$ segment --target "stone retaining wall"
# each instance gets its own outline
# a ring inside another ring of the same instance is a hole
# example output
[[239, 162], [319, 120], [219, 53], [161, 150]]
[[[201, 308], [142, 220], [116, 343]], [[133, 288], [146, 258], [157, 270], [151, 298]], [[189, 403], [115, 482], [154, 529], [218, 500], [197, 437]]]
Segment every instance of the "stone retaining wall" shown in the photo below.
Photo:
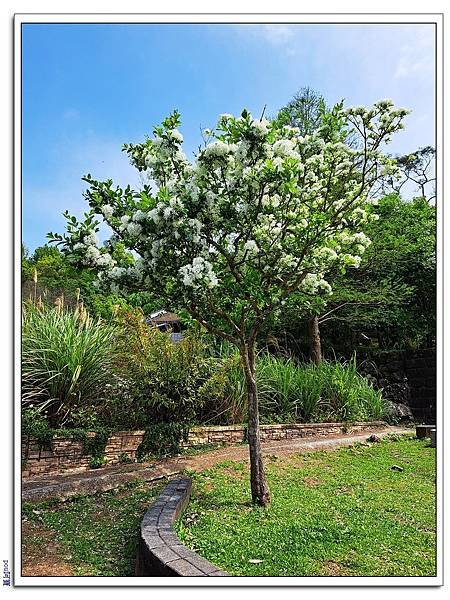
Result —
[[[32, 438], [25, 437], [22, 441], [22, 457], [23, 465], [22, 476], [27, 477], [69, 471], [73, 472], [89, 470], [91, 457], [83, 454], [83, 445], [81, 441], [55, 437], [52, 443], [52, 450], [40, 450], [37, 441]], [[311, 437], [324, 437], [332, 435], [370, 430], [385, 426], [384, 422], [372, 422], [348, 424], [340, 423], [294, 424], [261, 425], [261, 440], [278, 440]], [[246, 441], [246, 427], [241, 425], [229, 426], [194, 427], [190, 429], [187, 442], [181, 442], [181, 447], [193, 447], [208, 444], [227, 444], [240, 443]], [[105, 451], [105, 456], [108, 464], [113, 465], [125, 460], [134, 462], [136, 458], [136, 452], [144, 436], [144, 431], [124, 431], [115, 433], [109, 438]]]
[[369, 377], [374, 386], [383, 390], [383, 398], [396, 404], [400, 403], [409, 406], [415, 421], [436, 423], [436, 349], [426, 349], [424, 350], [392, 351], [379, 353], [375, 355], [358, 353], [358, 359], [366, 358], [358, 368], [360, 372]]
[[[325, 436], [347, 433], [356, 433], [358, 432], [386, 426], [386, 422], [378, 421], [372, 422], [360, 422], [351, 424], [339, 423], [286, 424], [260, 425], [261, 440], [279, 440], [296, 438], [315, 437], [327, 437]], [[208, 444], [217, 444], [221, 443], [225, 444], [240, 443], [246, 441], [246, 427], [241, 425], [232, 425], [229, 426], [195, 427], [190, 429], [187, 442], [181, 444], [182, 447], [190, 447]]]
[[140, 576], [168, 577], [179, 576], [227, 576], [228, 574], [184, 546], [173, 530], [172, 525], [181, 513], [189, 500], [192, 483], [189, 478], [180, 478], [170, 482], [144, 516], [141, 522], [136, 564], [135, 575]]
[[[38, 441], [33, 438], [23, 437], [22, 442], [22, 460], [23, 464], [22, 475], [24, 477], [68, 471], [84, 471], [90, 468], [91, 456], [83, 454], [83, 442], [70, 439], [54, 437], [52, 441], [52, 450], [39, 449]], [[108, 440], [105, 450], [105, 456], [108, 464], [117, 464], [122, 461], [135, 462], [136, 452], [143, 439], [145, 431], [123, 431], [112, 434]]]

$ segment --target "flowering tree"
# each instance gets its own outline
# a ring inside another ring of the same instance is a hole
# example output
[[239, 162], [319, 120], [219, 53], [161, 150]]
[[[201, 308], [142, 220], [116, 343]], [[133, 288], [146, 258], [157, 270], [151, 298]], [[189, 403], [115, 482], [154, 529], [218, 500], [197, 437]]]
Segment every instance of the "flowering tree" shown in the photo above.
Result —
[[[248, 393], [248, 434], [250, 453], [252, 500], [262, 506], [270, 503], [270, 493], [265, 480], [260, 444], [257, 384], [255, 376], [255, 351], [257, 332], [268, 315], [279, 310], [294, 291], [299, 290], [310, 296], [332, 293], [324, 274], [333, 266], [357, 267], [369, 240], [359, 229], [373, 214], [369, 199], [371, 189], [382, 173], [393, 171], [393, 163], [382, 154], [382, 146], [394, 132], [403, 127], [404, 109], [395, 110], [391, 101], [380, 101], [369, 110], [361, 107], [344, 110], [342, 103], [322, 115], [321, 124], [313, 134], [301, 137], [298, 129], [262, 119], [255, 119], [245, 110], [239, 118], [222, 114], [215, 130], [204, 132], [208, 138], [191, 163], [183, 153], [179, 114], [175, 112], [154, 129], [154, 136], [139, 144], [123, 146], [137, 170], [148, 173], [150, 183], [138, 192], [113, 186], [112, 180], [96, 181], [89, 175], [83, 179], [90, 185], [85, 194], [91, 209], [82, 223], [67, 213], [68, 225], [65, 235], [49, 234], [74, 260], [97, 269], [99, 285], [107, 286], [114, 292], [139, 288], [155, 290], [178, 306], [182, 305], [210, 332], [235, 344], [240, 352]], [[96, 235], [99, 223], [94, 216], [101, 215], [114, 232], [102, 248], [98, 246]], [[127, 266], [115, 250], [120, 241], [133, 257], [133, 264]], [[359, 144], [346, 145], [349, 130], [359, 135]]]

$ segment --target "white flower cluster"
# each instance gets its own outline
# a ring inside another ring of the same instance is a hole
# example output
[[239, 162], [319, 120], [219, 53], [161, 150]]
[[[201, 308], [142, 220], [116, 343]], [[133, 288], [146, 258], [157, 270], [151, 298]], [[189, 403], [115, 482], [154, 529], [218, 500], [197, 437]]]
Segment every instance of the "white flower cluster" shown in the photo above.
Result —
[[146, 214], [141, 210], [140, 209], [136, 211], [132, 217], [132, 219], [135, 223], [139, 223], [143, 222], [146, 218]]
[[298, 154], [295, 150], [295, 142], [289, 139], [283, 139], [276, 141], [273, 145], [273, 152], [275, 156], [282, 157], [286, 157], [299, 158]]
[[329, 283], [323, 278], [323, 274], [319, 273], [308, 273], [305, 277], [300, 285], [300, 290], [308, 294], [313, 295], [320, 293], [330, 294], [332, 293], [332, 289]]
[[91, 245], [95, 246], [98, 242], [98, 239], [95, 233], [93, 232], [92, 232], [83, 238], [83, 243], [87, 246], [91, 246]]
[[[354, 124], [359, 120], [363, 127], [368, 139], [377, 139], [381, 129], [386, 133], [391, 133], [404, 128], [404, 124], [400, 121], [410, 112], [404, 108], [394, 109], [392, 100], [388, 99], [378, 101], [371, 109], [360, 106], [350, 107], [346, 110], [346, 114]], [[385, 137], [385, 143], [390, 142], [390, 137]]]
[[254, 240], [250, 239], [245, 242], [244, 247], [244, 251], [246, 251], [250, 254], [255, 254], [257, 253], [259, 249], [257, 244]]
[[[150, 279], [157, 288], [160, 279], [188, 302], [206, 295], [234, 294], [244, 302], [248, 301], [248, 290], [253, 289], [255, 269], [260, 269], [265, 287], [263, 291], [269, 301], [285, 286], [297, 280], [301, 272], [308, 272], [299, 288], [309, 294], [325, 294], [332, 291], [325, 275], [334, 264], [357, 267], [370, 241], [360, 230], [373, 216], [367, 197], [382, 169], [386, 172], [394, 168], [392, 162], [381, 155], [380, 139], [399, 128], [404, 114], [403, 109], [395, 111], [391, 101], [381, 101], [371, 108], [357, 107], [339, 113], [351, 125], [358, 126], [367, 146], [365, 154], [362, 143], [351, 148], [344, 142], [341, 133], [325, 136], [325, 127], [301, 138], [298, 130], [246, 115], [236, 118], [225, 113], [221, 116], [216, 130], [209, 132], [212, 139], [190, 163], [181, 151], [182, 135], [175, 126], [176, 119], [166, 121], [153, 138], [140, 145], [130, 146], [129, 157], [152, 181], [139, 200], [131, 193], [113, 198], [108, 190], [100, 210], [107, 221], [112, 219], [119, 239], [141, 256], [131, 267], [119, 267], [105, 251], [97, 249], [96, 240], [89, 234], [82, 236], [77, 249], [92, 264], [101, 267], [103, 280], [117, 289], [136, 283], [146, 285]], [[235, 273], [242, 285], [229, 288]]]
[[236, 150], [235, 144], [228, 144], [220, 140], [216, 140], [207, 146], [201, 153], [201, 158], [206, 159], [211, 158], [224, 157]]
[[319, 264], [329, 267], [338, 257], [338, 253], [332, 248], [328, 247], [323, 247], [316, 250], [313, 255]]
[[75, 243], [73, 246], [74, 251], [80, 252], [81, 256], [81, 262], [86, 266], [103, 269], [110, 269], [115, 265], [115, 261], [108, 252], [102, 252], [96, 245], [98, 241], [96, 234], [92, 231], [83, 237], [83, 241]]
[[116, 266], [110, 270], [108, 274], [111, 279], [116, 280], [120, 279], [125, 275], [126, 271], [126, 269], [122, 267], [118, 267]]
[[176, 129], [173, 129], [168, 131], [168, 136], [176, 142], [181, 144], [183, 141], [183, 136], [180, 131]]
[[127, 230], [128, 225], [130, 221], [130, 216], [126, 215], [125, 215], [120, 218], [121, 224], [119, 227], [119, 231], [123, 232]]
[[210, 289], [216, 287], [218, 284], [218, 280], [215, 274], [211, 263], [202, 257], [195, 257], [191, 263], [180, 268], [179, 271], [183, 278], [182, 281], [185, 286], [198, 288], [202, 286], [205, 286]]
[[359, 267], [362, 259], [362, 257], [358, 255], [344, 254], [340, 257], [344, 265], [357, 268]]
[[251, 123], [251, 126], [254, 133], [257, 137], [262, 137], [266, 136], [269, 130], [269, 127], [270, 123], [267, 119], [263, 119], [257, 120], [253, 119]]
[[142, 227], [141, 225], [137, 223], [132, 222], [128, 224], [126, 229], [128, 234], [132, 237], [138, 237], [142, 231]]
[[113, 207], [107, 204], [101, 208], [102, 213], [106, 219], [110, 219], [113, 215], [114, 214], [114, 210]]

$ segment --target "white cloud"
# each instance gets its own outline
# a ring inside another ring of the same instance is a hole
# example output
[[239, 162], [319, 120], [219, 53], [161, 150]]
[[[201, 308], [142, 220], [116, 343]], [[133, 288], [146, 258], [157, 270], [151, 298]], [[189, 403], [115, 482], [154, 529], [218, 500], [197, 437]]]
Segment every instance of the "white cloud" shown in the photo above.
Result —
[[413, 77], [423, 79], [432, 75], [434, 68], [434, 37], [433, 30], [426, 26], [416, 28], [414, 38], [412, 41], [402, 45], [400, 49], [399, 56], [394, 74], [395, 79], [400, 79], [408, 77]]
[[260, 26], [261, 34], [266, 40], [275, 45], [285, 45], [289, 43], [294, 37], [294, 33], [293, 28], [287, 25], [283, 24], [267, 24]]
[[247, 36], [250, 34], [256, 39], [267, 43], [280, 49], [285, 50], [288, 55], [292, 56], [296, 54], [296, 43], [298, 40], [295, 34], [296, 32], [295, 26], [291, 26], [286, 24], [240, 24], [235, 26], [235, 29], [239, 34]]
[[433, 68], [434, 64], [433, 58], [430, 56], [425, 56], [414, 61], [413, 52], [409, 49], [404, 51], [403, 56], [399, 59], [394, 76], [396, 78], [401, 78], [413, 76], [424, 77], [428, 75]]

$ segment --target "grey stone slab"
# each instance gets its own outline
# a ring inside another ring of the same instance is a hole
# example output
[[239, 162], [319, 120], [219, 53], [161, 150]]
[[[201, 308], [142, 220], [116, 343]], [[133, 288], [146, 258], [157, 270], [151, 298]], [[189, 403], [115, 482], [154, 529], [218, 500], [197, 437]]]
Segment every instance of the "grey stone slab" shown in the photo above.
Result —
[[217, 571], [217, 566], [209, 562], [209, 561], [195, 553], [194, 554], [195, 556], [189, 560], [194, 566], [203, 572], [208, 575], [213, 572]]
[[169, 529], [172, 527], [173, 523], [173, 518], [172, 514], [163, 513], [159, 518], [157, 523], [157, 527], [164, 529]]
[[159, 530], [156, 524], [143, 524], [142, 522], [141, 527], [141, 533], [143, 537], [149, 537], [155, 535], [159, 535]]
[[152, 549], [152, 554], [159, 559], [162, 563], [168, 563], [171, 561], [178, 560], [180, 557], [168, 546], [165, 544], [162, 546], [156, 547]]
[[172, 530], [168, 530], [170, 531], [160, 531], [159, 534], [164, 543], [172, 548], [175, 546], [180, 545], [181, 543], [178, 537], [174, 531]]
[[174, 570], [178, 574], [181, 576], [205, 576], [205, 574], [190, 563], [183, 559], [179, 558], [169, 564], [170, 568]]
[[159, 513], [146, 513], [143, 518], [141, 522], [141, 527], [152, 526], [156, 526], [159, 518]]
[[167, 547], [167, 546], [163, 540], [158, 536], [154, 536], [154, 537], [145, 538], [144, 542], [147, 548], [152, 551], [154, 555], [153, 550], [157, 549], [158, 548]]
[[178, 543], [170, 547], [182, 558], [186, 558], [190, 562], [196, 554], [191, 550], [182, 544], [180, 540], [178, 540]]
[[172, 550], [178, 554], [182, 558], [186, 560], [192, 564], [197, 568], [207, 574], [211, 573], [214, 571], [218, 571], [218, 567], [196, 553], [179, 543], [180, 544], [171, 546]]

